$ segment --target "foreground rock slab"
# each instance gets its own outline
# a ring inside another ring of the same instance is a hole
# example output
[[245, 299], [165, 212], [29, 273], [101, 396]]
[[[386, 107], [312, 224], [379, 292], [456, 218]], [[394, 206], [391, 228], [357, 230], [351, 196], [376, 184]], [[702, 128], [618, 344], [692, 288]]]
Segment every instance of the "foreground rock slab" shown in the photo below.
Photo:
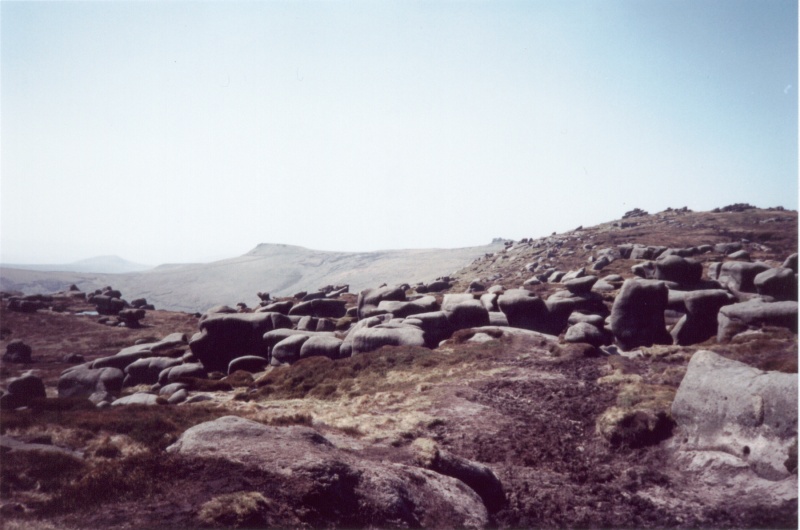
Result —
[[[762, 371], [739, 362], [727, 359], [713, 352], [702, 350], [693, 355], [672, 405], [672, 414], [686, 440], [684, 447], [697, 450], [712, 448], [734, 457], [764, 478], [778, 480], [789, 476], [796, 467], [796, 453], [798, 418], [798, 375]], [[795, 446], [795, 463], [791, 464], [790, 451]]]
[[487, 511], [480, 497], [463, 482], [428, 470], [402, 464], [362, 460], [354, 455], [338, 449], [327, 439], [311, 428], [301, 426], [275, 427], [232, 416], [227, 416], [189, 428], [167, 451], [191, 457], [225, 459], [282, 480], [298, 494], [298, 500], [332, 525], [350, 527], [445, 527], [482, 528], [488, 524]]

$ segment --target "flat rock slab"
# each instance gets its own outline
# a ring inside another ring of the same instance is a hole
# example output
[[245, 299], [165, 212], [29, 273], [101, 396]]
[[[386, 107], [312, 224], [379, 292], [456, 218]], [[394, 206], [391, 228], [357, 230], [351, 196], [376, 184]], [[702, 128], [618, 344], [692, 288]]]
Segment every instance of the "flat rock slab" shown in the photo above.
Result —
[[356, 527], [385, 527], [389, 526], [482, 528], [488, 524], [487, 511], [479, 496], [461, 481], [427, 470], [406, 465], [360, 459], [355, 455], [338, 449], [327, 439], [311, 428], [302, 426], [275, 427], [232, 416], [227, 416], [189, 428], [167, 451], [191, 457], [226, 459], [285, 481], [297, 492], [298, 502], [326, 517], [333, 526]]

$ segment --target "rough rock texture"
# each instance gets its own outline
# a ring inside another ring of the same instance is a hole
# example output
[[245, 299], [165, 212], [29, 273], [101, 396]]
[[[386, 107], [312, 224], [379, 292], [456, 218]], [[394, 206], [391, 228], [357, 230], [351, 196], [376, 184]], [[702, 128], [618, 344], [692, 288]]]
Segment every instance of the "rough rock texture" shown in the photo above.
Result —
[[445, 294], [442, 304], [442, 309], [452, 330], [481, 326], [489, 325], [489, 317], [488, 312], [479, 300], [475, 299], [471, 294]]
[[720, 309], [724, 306], [732, 303], [736, 300], [730, 294], [723, 290], [715, 290], [702, 290], [686, 293], [682, 298], [683, 305], [687, 312], [672, 329], [671, 334], [675, 344], [686, 345], [700, 343], [716, 335], [718, 325], [717, 316]]
[[123, 370], [111, 367], [96, 369], [92, 369], [85, 365], [79, 365], [63, 372], [58, 381], [58, 397], [88, 397], [99, 390], [118, 395], [121, 390], [124, 378]]
[[189, 428], [167, 451], [195, 458], [225, 459], [243, 466], [254, 474], [262, 473], [274, 476], [274, 480], [290, 480], [307, 509], [315, 511], [330, 524], [341, 527], [449, 527], [482, 528], [488, 523], [487, 511], [480, 497], [463, 482], [431, 471], [406, 465], [362, 460], [356, 456], [338, 449], [327, 439], [311, 428], [298, 426], [272, 427], [237, 417], [228, 416]]
[[267, 332], [277, 328], [286, 328], [291, 327], [291, 322], [286, 316], [279, 313], [252, 313], [248, 314], [214, 314], [200, 322], [200, 333], [192, 338], [190, 345], [192, 351], [200, 362], [210, 371], [226, 371], [231, 360], [247, 355], [253, 355], [266, 357], [268, 352], [263, 340], [263, 335]]
[[776, 480], [788, 476], [789, 472], [785, 464], [789, 455], [789, 448], [797, 441], [798, 409], [798, 375], [762, 371], [739, 362], [727, 359], [713, 352], [702, 350], [693, 355], [672, 405], [672, 414], [686, 441], [685, 448], [695, 450], [709, 448], [728, 453], [745, 462], [760, 476]]
[[17, 363], [32, 363], [32, 348], [19, 339], [13, 339], [6, 346], [6, 351], [2, 358], [2, 362]]
[[752, 328], [757, 328], [763, 325], [785, 327], [790, 329], [796, 333], [798, 328], [798, 302], [789, 301], [768, 303], [757, 299], [730, 305], [721, 308], [718, 314], [718, 323], [717, 340], [723, 342], [739, 332]]
[[718, 276], [714, 277], [712, 273], [709, 278], [718, 280], [722, 286], [736, 292], [738, 291], [752, 293], [756, 292], [754, 281], [756, 276], [761, 273], [770, 269], [767, 264], [759, 262], [752, 263], [748, 262], [731, 261], [723, 263], [718, 268]]
[[532, 330], [543, 330], [549, 328], [547, 323], [549, 316], [548, 309], [544, 301], [533, 293], [524, 289], [512, 289], [507, 291], [499, 297], [497, 302], [500, 309], [506, 316], [509, 326]]
[[791, 268], [783, 267], [763, 271], [754, 277], [754, 282], [755, 288], [759, 294], [772, 297], [777, 300], [792, 300], [797, 301], [798, 297], [797, 275]]
[[425, 346], [424, 332], [420, 329], [413, 326], [405, 326], [389, 327], [386, 325], [380, 325], [373, 327], [366, 327], [356, 331], [353, 337], [352, 348], [352, 355], [364, 353], [376, 350], [383, 346]]
[[610, 327], [618, 345], [624, 350], [628, 350], [641, 346], [649, 346], [655, 344], [672, 344], [672, 338], [666, 330], [664, 318], [664, 314], [668, 301], [668, 290], [664, 282], [649, 280], [626, 280], [615, 300], [609, 318]]

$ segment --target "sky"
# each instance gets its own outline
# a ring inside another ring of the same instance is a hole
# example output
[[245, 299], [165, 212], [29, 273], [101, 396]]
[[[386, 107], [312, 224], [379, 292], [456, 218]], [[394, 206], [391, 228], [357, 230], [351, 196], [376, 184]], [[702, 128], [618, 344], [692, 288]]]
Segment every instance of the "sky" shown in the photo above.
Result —
[[103, 254], [146, 264], [206, 261], [242, 255], [260, 243], [287, 243], [322, 250], [357, 251], [410, 248], [454, 248], [487, 244], [494, 238], [537, 237], [618, 219], [634, 206], [653, 212], [685, 206], [700, 211], [739, 202], [798, 209], [798, 20], [796, 0], [629, 0], [216, 2], [206, 1], [16, 2], [0, 1], [0, 263], [66, 263]]

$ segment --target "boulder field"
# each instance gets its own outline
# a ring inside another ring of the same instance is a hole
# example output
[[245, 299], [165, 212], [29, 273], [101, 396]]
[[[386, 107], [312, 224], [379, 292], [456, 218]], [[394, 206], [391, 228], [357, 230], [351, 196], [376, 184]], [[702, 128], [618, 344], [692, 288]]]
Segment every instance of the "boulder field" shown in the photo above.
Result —
[[[709, 241], [694, 247], [625, 242], [600, 248], [568, 236], [507, 242], [505, 250], [481, 257], [463, 271], [425, 283], [385, 285], [350, 293], [348, 285], [331, 285], [277, 299], [260, 292], [257, 307], [218, 305], [192, 317], [193, 331], [175, 328], [133, 343], [120, 342], [101, 356], [71, 356], [55, 381], [41, 375], [37, 349], [24, 337], [5, 341], [4, 377], [0, 408], [15, 421], [0, 437], [3, 452], [22, 460], [49, 445], [75, 469], [101, 458], [140, 458], [145, 452], [164, 466], [179, 466], [168, 484], [198, 491], [197, 497], [177, 500], [167, 527], [433, 527], [452, 528], [588, 526], [617, 527], [784, 525], [797, 515], [797, 365], [774, 351], [797, 347], [797, 253], [767, 257], [761, 246], [739, 241]], [[25, 318], [56, 314], [55, 305], [76, 301], [96, 310], [97, 325], [111, 331], [143, 333], [159, 313], [142, 298], [128, 303], [111, 287], [87, 295], [76, 289], [35, 298], [6, 295], [4, 309]], [[20, 435], [36, 416], [75, 406], [80, 435], [39, 433]], [[132, 434], [116, 421], [107, 433], [90, 414], [127, 415], [163, 435]], [[3, 503], [4, 513], [26, 517], [37, 512], [33, 501]], [[31, 485], [4, 477], [6, 499]], [[635, 211], [619, 223], [632, 227], [647, 221], [647, 212]], [[79, 436], [92, 439], [93, 446], [76, 447]], [[110, 523], [105, 514], [80, 522]], [[180, 473], [210, 481], [202, 487]], [[589, 257], [579, 267], [573, 258], [581, 252]], [[133, 509], [121, 502], [119, 515]]]

